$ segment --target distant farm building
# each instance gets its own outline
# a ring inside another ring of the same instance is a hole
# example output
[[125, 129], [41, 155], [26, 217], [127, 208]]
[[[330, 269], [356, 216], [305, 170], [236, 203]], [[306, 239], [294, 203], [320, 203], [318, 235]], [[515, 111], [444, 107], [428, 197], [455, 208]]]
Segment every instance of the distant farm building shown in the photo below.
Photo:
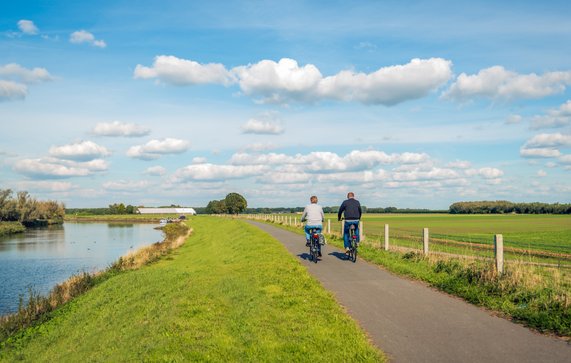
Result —
[[196, 215], [196, 211], [192, 208], [138, 208], [138, 213], [143, 214], [168, 214], [189, 215]]

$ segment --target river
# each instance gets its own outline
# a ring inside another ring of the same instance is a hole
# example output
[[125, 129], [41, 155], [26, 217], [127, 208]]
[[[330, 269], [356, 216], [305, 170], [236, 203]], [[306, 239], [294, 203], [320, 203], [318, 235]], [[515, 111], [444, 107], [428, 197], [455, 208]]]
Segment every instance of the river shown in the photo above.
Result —
[[121, 256], [129, 252], [163, 239], [162, 232], [154, 229], [157, 224], [129, 223], [103, 223], [99, 222], [81, 223], [66, 222], [62, 225], [43, 228], [30, 229], [23, 233], [0, 238], [0, 315], [17, 311], [20, 296], [27, 300], [31, 288], [35, 293], [46, 294], [57, 284], [64, 281], [73, 275], [84, 271], [93, 272], [104, 269]]

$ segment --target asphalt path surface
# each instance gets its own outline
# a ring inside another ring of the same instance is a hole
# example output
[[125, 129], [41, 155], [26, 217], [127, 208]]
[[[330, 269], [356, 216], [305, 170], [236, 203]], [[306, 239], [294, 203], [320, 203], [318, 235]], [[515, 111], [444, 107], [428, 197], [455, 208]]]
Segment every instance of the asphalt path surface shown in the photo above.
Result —
[[323, 248], [323, 256], [316, 264], [309, 260], [309, 252], [303, 236], [266, 224], [249, 221], [281, 242], [325, 287], [333, 293], [338, 301], [368, 334], [373, 343], [384, 351], [392, 362], [571, 362], [571, 345], [559, 339], [536, 333], [523, 326], [492, 315], [490, 312], [433, 289], [420, 282], [410, 280], [396, 276], [379, 267], [358, 259], [355, 264], [345, 259], [345, 254], [337, 248], [327, 245]]

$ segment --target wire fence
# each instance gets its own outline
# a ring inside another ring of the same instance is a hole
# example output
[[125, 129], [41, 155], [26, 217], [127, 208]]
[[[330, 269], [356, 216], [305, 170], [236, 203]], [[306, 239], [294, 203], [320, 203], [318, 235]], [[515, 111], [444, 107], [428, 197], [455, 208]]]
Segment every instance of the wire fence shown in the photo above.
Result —
[[[494, 242], [494, 234], [470, 233], [455, 234], [439, 233], [430, 233], [430, 229], [426, 229], [427, 234], [426, 239], [424, 235], [425, 229], [417, 228], [391, 228], [391, 226], [373, 222], [362, 221], [360, 226], [362, 243], [374, 248], [385, 249], [388, 243], [388, 250], [405, 253], [410, 252], [426, 253], [432, 256], [441, 256], [445, 258], [459, 258], [476, 260], [497, 261], [498, 256]], [[571, 253], [552, 251], [535, 247], [529, 242], [527, 248], [517, 247], [522, 245], [522, 241], [506, 237], [502, 245], [502, 264], [511, 265], [525, 265], [544, 268], [543, 273], [555, 273], [571, 284]], [[250, 214], [240, 216], [241, 218], [254, 219], [286, 226], [302, 228], [303, 224], [297, 214]], [[330, 237], [342, 238], [342, 222], [332, 219], [326, 219], [323, 224], [323, 233]], [[388, 235], [388, 241], [385, 236]]]

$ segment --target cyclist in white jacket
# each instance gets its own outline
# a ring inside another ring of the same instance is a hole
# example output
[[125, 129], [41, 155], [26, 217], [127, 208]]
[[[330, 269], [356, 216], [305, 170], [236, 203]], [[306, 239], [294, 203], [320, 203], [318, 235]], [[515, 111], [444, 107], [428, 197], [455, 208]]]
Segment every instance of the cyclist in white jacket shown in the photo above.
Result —
[[[307, 221], [305, 228], [306, 242], [306, 246], [309, 246], [310, 235], [309, 232], [312, 229], [317, 229], [320, 234], [322, 230], [322, 224], [324, 220], [324, 213], [322, 207], [317, 204], [318, 198], [315, 196], [311, 196], [310, 201], [312, 203], [306, 206], [303, 213], [301, 217], [301, 222]], [[321, 257], [321, 245], [319, 245], [319, 251], [318, 256]]]

